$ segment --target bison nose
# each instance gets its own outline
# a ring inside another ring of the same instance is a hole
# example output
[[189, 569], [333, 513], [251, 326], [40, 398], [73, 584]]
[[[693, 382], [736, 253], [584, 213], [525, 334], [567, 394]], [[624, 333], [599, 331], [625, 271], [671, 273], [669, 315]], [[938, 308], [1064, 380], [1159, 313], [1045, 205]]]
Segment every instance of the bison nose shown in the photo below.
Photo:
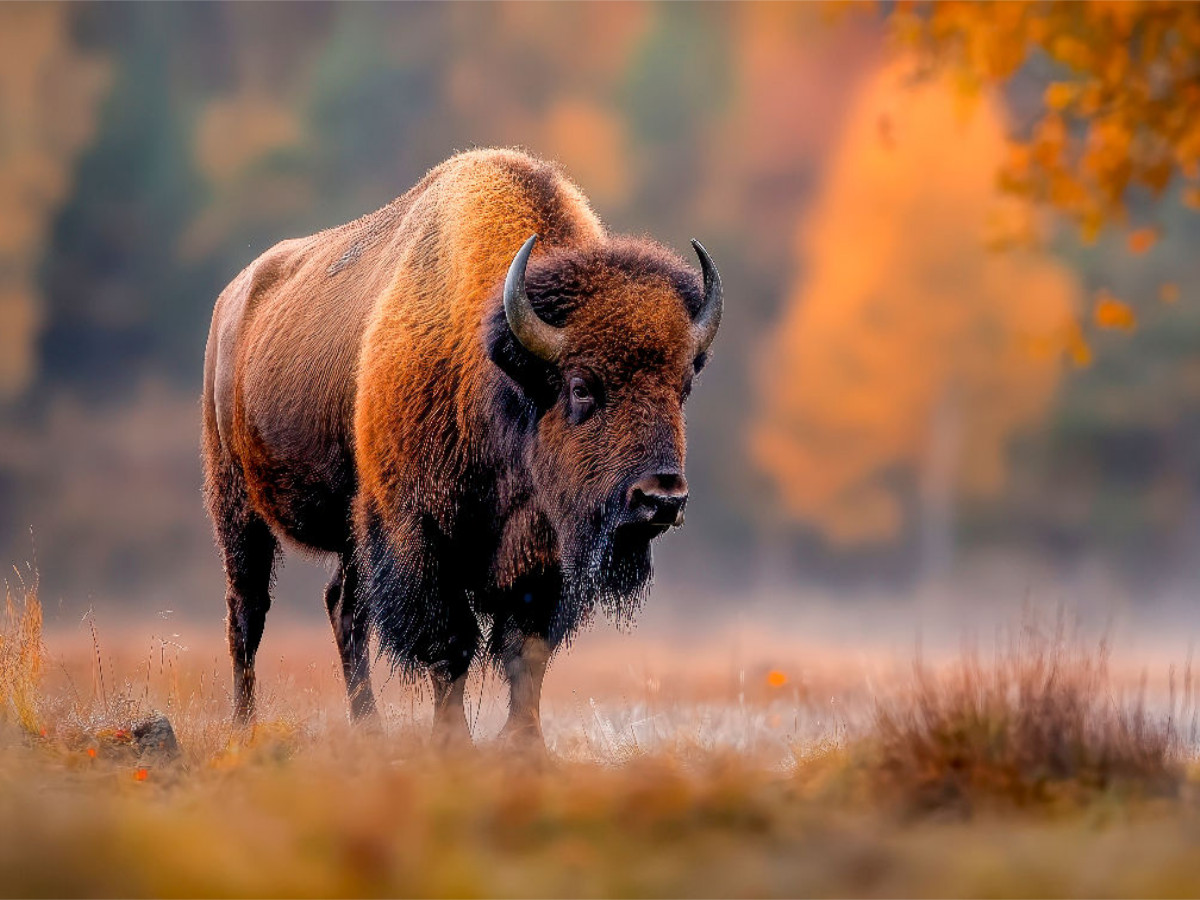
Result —
[[630, 513], [638, 520], [650, 524], [668, 526], [681, 526], [684, 521], [684, 509], [688, 496], [688, 489], [685, 477], [680, 473], [667, 472], [643, 477], [628, 488], [627, 505]]

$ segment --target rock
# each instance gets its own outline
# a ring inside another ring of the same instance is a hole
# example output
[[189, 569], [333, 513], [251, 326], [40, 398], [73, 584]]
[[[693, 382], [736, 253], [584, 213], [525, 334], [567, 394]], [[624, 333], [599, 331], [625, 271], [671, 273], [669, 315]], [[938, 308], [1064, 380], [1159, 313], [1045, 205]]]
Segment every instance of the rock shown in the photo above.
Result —
[[159, 712], [134, 724], [131, 730], [140, 761], [163, 763], [170, 763], [179, 761], [181, 757], [181, 750], [173, 728], [168, 718]]

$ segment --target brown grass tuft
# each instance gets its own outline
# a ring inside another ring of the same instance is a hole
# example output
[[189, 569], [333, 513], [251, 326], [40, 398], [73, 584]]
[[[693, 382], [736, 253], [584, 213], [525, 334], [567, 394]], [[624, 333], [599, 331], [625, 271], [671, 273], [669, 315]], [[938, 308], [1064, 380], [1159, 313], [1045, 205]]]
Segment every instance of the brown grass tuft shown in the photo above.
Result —
[[14, 723], [30, 734], [40, 733], [39, 686], [44, 667], [45, 653], [42, 637], [43, 614], [38, 594], [38, 577], [34, 570], [25, 573], [14, 567], [15, 579], [5, 583], [6, 593], [5, 614], [0, 629], [0, 725]]
[[[944, 671], [937, 672], [917, 659], [911, 692], [877, 703], [872, 732], [864, 746], [872, 785], [914, 811], [945, 810], [963, 812], [994, 805], [1043, 806], [1084, 803], [1108, 792], [1137, 797], [1175, 795], [1183, 781], [1183, 746], [1173, 708], [1156, 714], [1146, 708], [1144, 683], [1132, 703], [1121, 698], [1111, 679], [1109, 647], [1104, 639], [1092, 650], [1060, 620], [1051, 630], [1029, 620], [1014, 634], [1001, 640], [992, 659], [985, 659], [972, 647]], [[1184, 704], [1190, 703], [1191, 667], [1185, 674]]]

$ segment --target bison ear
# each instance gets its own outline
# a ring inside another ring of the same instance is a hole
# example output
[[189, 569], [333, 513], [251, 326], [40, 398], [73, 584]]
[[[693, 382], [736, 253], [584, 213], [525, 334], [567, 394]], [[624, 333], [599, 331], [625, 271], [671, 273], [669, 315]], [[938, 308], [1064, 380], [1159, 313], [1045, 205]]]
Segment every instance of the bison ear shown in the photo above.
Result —
[[526, 349], [512, 332], [502, 307], [498, 313], [490, 317], [485, 332], [485, 349], [490, 360], [514, 382], [524, 396], [538, 407], [539, 412], [551, 407], [557, 398], [559, 374], [555, 368]]

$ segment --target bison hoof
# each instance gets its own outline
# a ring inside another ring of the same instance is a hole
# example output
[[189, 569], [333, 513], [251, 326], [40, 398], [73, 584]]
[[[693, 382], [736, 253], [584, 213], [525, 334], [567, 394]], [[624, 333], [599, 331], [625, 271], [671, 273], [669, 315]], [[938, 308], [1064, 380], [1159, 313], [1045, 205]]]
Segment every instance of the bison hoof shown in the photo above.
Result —
[[541, 729], [536, 723], [515, 724], [509, 721], [502, 730], [497, 740], [497, 748], [509, 755], [522, 761], [541, 764], [549, 761], [549, 755]]
[[432, 735], [431, 748], [440, 755], [462, 755], [474, 751], [474, 744], [469, 731], [464, 724], [460, 728], [450, 724], [435, 724]]

